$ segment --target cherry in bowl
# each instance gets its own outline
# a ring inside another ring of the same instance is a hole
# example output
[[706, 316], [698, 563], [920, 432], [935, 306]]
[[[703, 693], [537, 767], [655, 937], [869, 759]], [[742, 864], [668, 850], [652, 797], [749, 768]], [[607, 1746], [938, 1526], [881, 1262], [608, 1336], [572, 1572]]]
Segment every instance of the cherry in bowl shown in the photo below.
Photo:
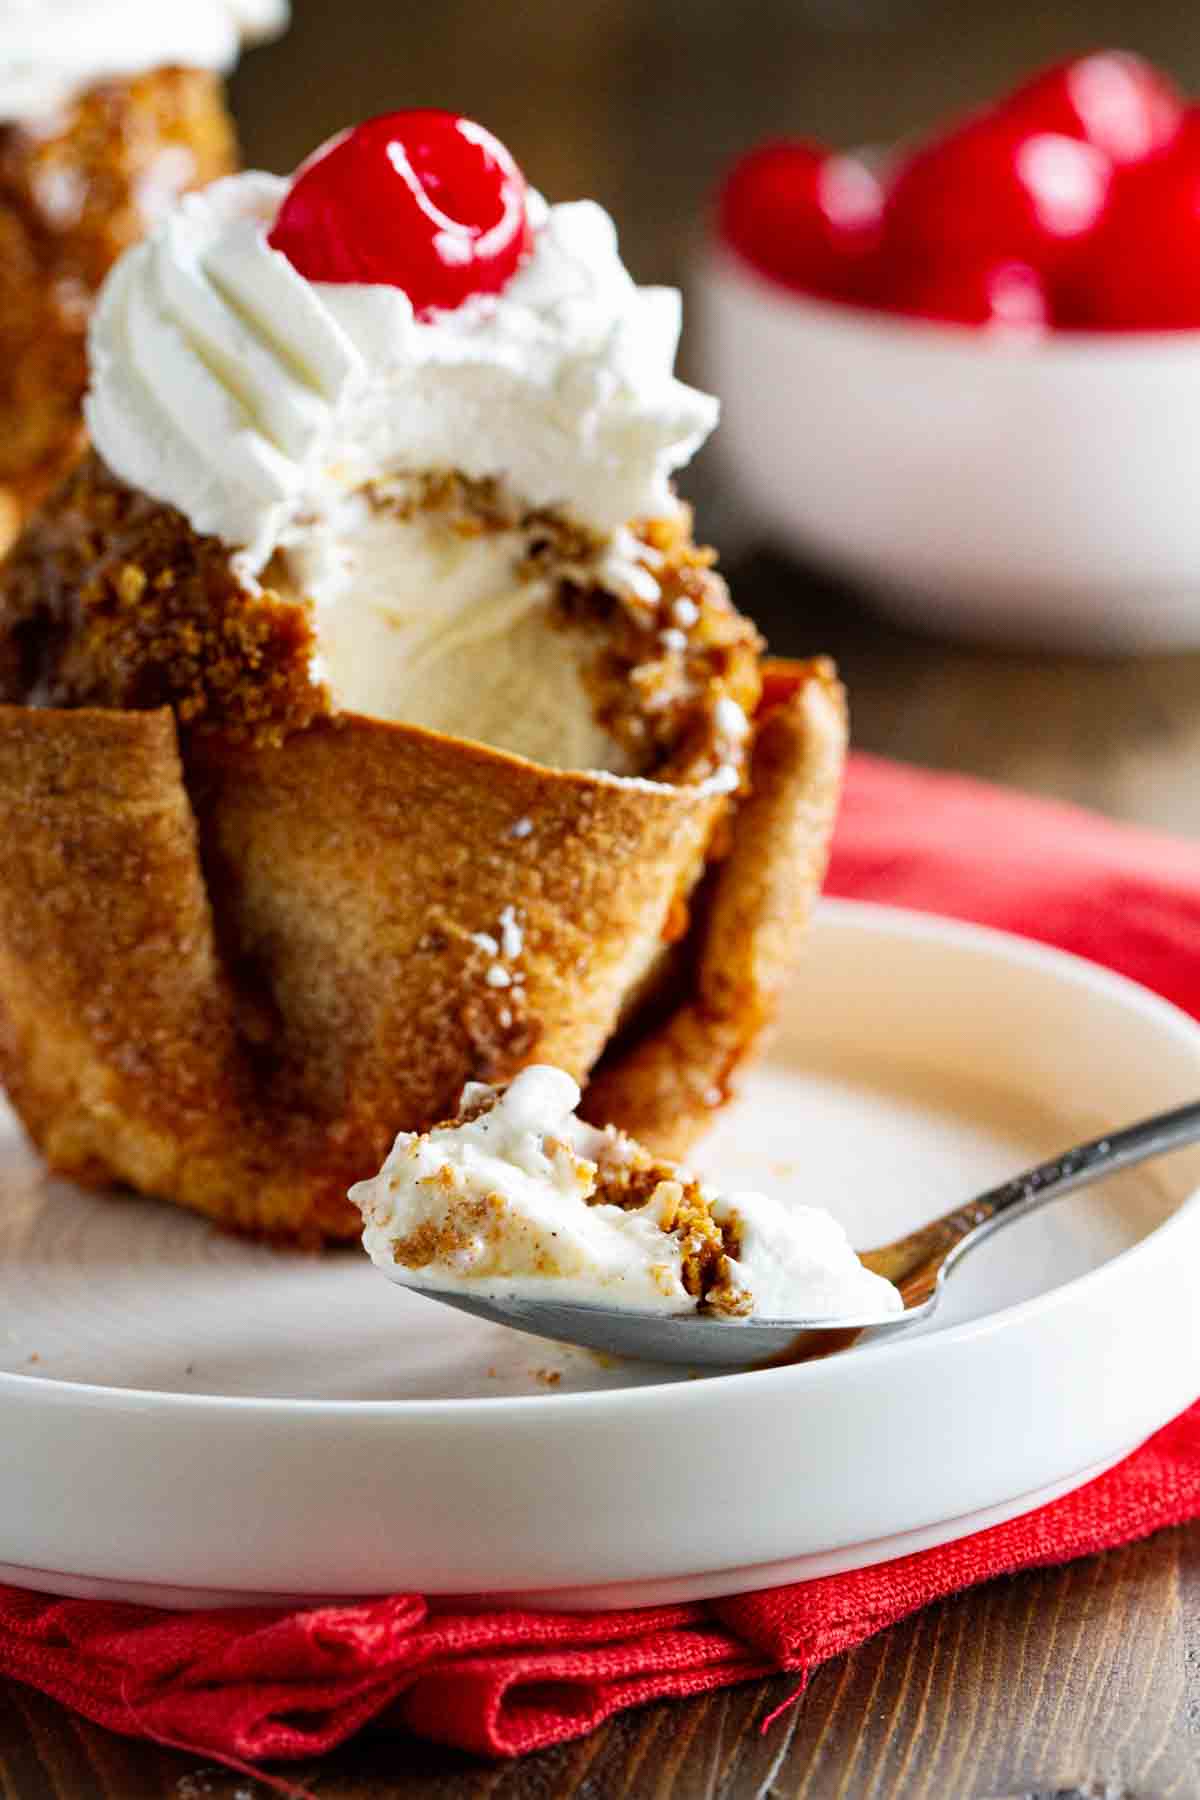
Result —
[[1028, 130], [1058, 133], [1086, 141], [1121, 165], [1136, 162], [1167, 147], [1183, 123], [1184, 103], [1178, 90], [1168, 77], [1138, 55], [1121, 51], [1100, 51], [1055, 65], [1019, 87], [1001, 107], [1008, 119], [1024, 123]]
[[767, 142], [737, 161], [718, 196], [717, 223], [721, 239], [755, 269], [787, 287], [835, 298], [855, 299], [868, 261], [877, 246], [883, 202], [882, 190], [876, 174], [860, 156], [830, 151], [807, 139], [778, 139]]
[[1016, 335], [1037, 335], [1050, 327], [1051, 306], [1046, 287], [1036, 270], [1026, 263], [984, 256], [926, 260], [905, 259], [900, 266], [880, 272], [878, 310], [933, 323], [963, 325]]
[[1087, 259], [1070, 291], [1070, 307], [1063, 323], [1107, 331], [1200, 330], [1200, 112], [1193, 109], [1164, 153], [1119, 171], [1108, 212], [1089, 248]]
[[1112, 177], [1112, 161], [1093, 145], [1061, 133], [1026, 129], [1022, 122], [985, 114], [920, 148], [900, 166], [888, 193], [884, 219], [884, 242], [893, 267], [901, 267], [905, 256], [944, 263], [954, 256], [969, 261], [1020, 261], [1044, 273], [1064, 265], [1093, 231], [1105, 209]]

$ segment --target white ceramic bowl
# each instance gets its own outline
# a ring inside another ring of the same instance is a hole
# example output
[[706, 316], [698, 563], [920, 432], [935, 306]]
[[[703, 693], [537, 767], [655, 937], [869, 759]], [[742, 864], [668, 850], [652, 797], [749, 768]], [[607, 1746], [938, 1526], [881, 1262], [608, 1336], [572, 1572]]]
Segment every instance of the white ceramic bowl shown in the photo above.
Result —
[[1200, 647], [1200, 332], [1106, 336], [1060, 333], [1038, 340], [1006, 340], [965, 328], [898, 320], [810, 299], [778, 287], [717, 246], [700, 267], [697, 294], [702, 378], [722, 399], [722, 469], [758, 524], [784, 545], [861, 583], [887, 611], [924, 627], [965, 637], [1091, 652]]

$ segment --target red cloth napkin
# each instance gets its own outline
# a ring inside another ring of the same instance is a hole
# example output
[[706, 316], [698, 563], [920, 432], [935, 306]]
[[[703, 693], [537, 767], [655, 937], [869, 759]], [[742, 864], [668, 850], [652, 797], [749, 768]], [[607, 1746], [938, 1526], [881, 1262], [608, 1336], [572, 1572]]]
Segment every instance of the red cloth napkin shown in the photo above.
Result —
[[[177, 1613], [99, 1602], [63, 1601], [0, 1587], [0, 1672], [35, 1686], [105, 1726], [239, 1765], [324, 1752], [381, 1714], [425, 1737], [491, 1756], [514, 1756], [588, 1732], [615, 1711], [651, 1699], [692, 1694], [763, 1674], [788, 1670], [802, 1683], [813, 1668], [933, 1600], [996, 1575], [1096, 1552], [1200, 1516], [1200, 1408], [1199, 1403], [1120, 1465], [1072, 1496], [968, 1539], [866, 1570], [719, 1602], [586, 1615], [481, 1611], [406, 1594], [358, 1604], [306, 1609]], [[1103, 961], [1200, 1014], [1200, 847], [964, 780], [929, 774], [858, 756], [852, 762], [828, 891], [952, 914], [1015, 930]]]

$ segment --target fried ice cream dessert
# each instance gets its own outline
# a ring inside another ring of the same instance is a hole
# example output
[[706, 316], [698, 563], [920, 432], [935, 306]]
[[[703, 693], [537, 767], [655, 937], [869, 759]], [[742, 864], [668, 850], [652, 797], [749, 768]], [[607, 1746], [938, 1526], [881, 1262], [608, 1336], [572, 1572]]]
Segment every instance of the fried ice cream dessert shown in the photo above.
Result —
[[347, 1186], [376, 1170], [395, 1136], [449, 1117], [466, 1083], [505, 1084], [529, 1064], [555, 1065], [583, 1086], [586, 1117], [635, 1130], [651, 1153], [680, 1155], [709, 1120], [767, 1023], [822, 877], [845, 749], [844, 698], [829, 664], [771, 665], [693, 531], [671, 479], [716, 423], [716, 403], [674, 377], [679, 296], [633, 283], [606, 213], [589, 202], [549, 206], [482, 126], [422, 110], [371, 121], [331, 141], [289, 181], [245, 173], [186, 198], [108, 277], [90, 329], [89, 453], [30, 522], [0, 574], [0, 827], [12, 849], [0, 867], [0, 1070], [12, 1103], [51, 1167], [84, 1182], [130, 1184], [244, 1229], [312, 1241], [358, 1235]]
[[97, 291], [117, 257], [156, 223], [183, 192], [227, 174], [237, 164], [233, 130], [225, 105], [221, 77], [234, 63], [242, 43], [282, 28], [287, 15], [282, 0], [0, 0], [0, 553], [10, 545], [21, 523], [77, 460], [84, 443], [81, 407], [87, 380], [86, 326]]

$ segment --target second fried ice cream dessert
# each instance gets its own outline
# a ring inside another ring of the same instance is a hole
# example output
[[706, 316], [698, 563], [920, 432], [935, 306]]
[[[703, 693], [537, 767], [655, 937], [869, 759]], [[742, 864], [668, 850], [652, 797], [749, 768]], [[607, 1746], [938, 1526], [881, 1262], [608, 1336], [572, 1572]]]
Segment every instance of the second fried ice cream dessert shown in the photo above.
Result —
[[845, 744], [842, 696], [828, 664], [768, 666], [670, 484], [716, 421], [716, 403], [674, 377], [679, 296], [633, 283], [606, 213], [589, 202], [548, 206], [489, 132], [449, 114], [418, 111], [369, 122], [327, 145], [290, 181], [244, 174], [188, 198], [112, 271], [92, 325], [87, 420], [95, 448], [31, 523], [0, 577], [0, 822], [18, 848], [0, 875], [0, 1069], [23, 1121], [53, 1166], [89, 1180], [122, 1180], [243, 1226], [306, 1236], [355, 1234], [346, 1185], [377, 1167], [394, 1135], [448, 1117], [466, 1081], [505, 1083], [530, 1062], [557, 1064], [586, 1086], [588, 1116], [635, 1129], [654, 1150], [679, 1152], [703, 1126], [766, 1022], [823, 871]]
[[279, 32], [287, 20], [286, 0], [0, 0], [0, 548], [8, 546], [24, 517], [73, 464], [83, 445], [81, 406], [87, 377], [86, 330], [94, 296], [117, 256], [155, 224], [182, 193], [225, 174], [236, 165], [236, 147], [221, 83], [245, 43]]

